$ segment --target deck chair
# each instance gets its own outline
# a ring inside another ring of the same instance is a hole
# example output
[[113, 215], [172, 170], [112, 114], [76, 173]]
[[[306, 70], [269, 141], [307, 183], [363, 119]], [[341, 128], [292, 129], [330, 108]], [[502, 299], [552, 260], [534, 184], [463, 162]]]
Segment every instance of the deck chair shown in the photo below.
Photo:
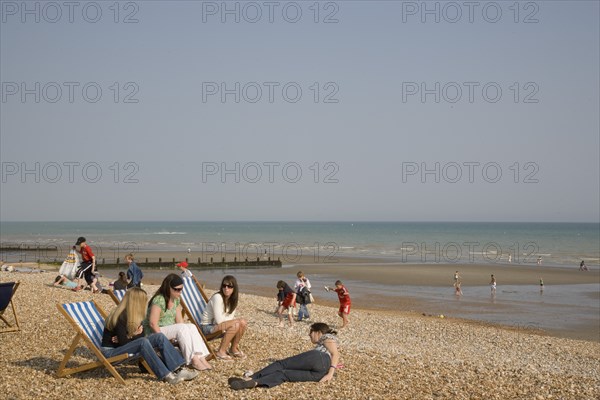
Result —
[[[140, 360], [147, 371], [151, 370], [145, 359], [140, 354], [124, 354], [108, 358], [103, 355], [100, 349], [104, 327], [104, 321], [107, 316], [100, 306], [94, 301], [62, 304], [57, 304], [57, 307], [74, 329], [77, 332], [57, 371], [57, 376], [61, 377], [101, 367], [105, 367], [121, 384], [125, 384], [125, 381], [113, 365], [126, 361]], [[99, 361], [92, 362], [75, 367], [66, 368], [66, 364], [73, 354], [81, 339], [95, 355]]]
[[109, 295], [117, 305], [122, 301], [125, 295], [126, 291], [127, 290], [108, 290], [108, 293]]
[[[18, 318], [14, 304], [13, 299], [14, 295], [18, 288], [21, 282], [7, 282], [5, 283], [0, 283], [0, 320], [7, 326], [3, 327], [0, 327], [0, 333], [9, 332], [19, 331], [20, 329]], [[9, 310], [8, 309], [10, 305], [14, 319], [14, 323], [11, 324], [5, 316], [5, 311]]]
[[200, 327], [202, 315], [207, 305], [208, 298], [197, 279], [193, 276], [183, 278], [184, 284], [181, 298], [181, 302], [184, 312], [195, 325], [205, 341], [210, 352], [214, 356], [213, 349], [208, 345], [208, 341], [223, 337], [223, 332], [217, 332], [210, 335], [204, 335]]

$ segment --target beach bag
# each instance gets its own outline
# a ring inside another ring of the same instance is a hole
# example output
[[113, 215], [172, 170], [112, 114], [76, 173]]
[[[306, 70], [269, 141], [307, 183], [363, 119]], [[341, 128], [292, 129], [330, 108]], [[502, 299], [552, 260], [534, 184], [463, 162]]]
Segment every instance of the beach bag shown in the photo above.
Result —
[[78, 268], [80, 264], [80, 260], [79, 256], [75, 250], [71, 250], [59, 270], [59, 274], [66, 276], [70, 280], [75, 279]]
[[307, 288], [303, 286], [299, 290], [297, 294], [298, 299], [300, 304], [309, 304], [311, 303], [310, 296], [311, 295]]

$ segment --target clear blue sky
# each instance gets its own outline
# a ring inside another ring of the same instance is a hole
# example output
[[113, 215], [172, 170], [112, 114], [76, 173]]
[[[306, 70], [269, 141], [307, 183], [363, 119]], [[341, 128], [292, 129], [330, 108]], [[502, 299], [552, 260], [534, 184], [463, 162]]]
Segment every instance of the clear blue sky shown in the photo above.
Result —
[[462, 2], [346, 1], [330, 2], [226, 2], [176, 1], [120, 2], [76, 2], [72, 9], [60, 3], [2, 1], [0, 27], [0, 152], [2, 167], [0, 218], [6, 220], [225, 220], [600, 221], [599, 25], [600, 13], [598, 1], [495, 2], [478, 2], [470, 8]]

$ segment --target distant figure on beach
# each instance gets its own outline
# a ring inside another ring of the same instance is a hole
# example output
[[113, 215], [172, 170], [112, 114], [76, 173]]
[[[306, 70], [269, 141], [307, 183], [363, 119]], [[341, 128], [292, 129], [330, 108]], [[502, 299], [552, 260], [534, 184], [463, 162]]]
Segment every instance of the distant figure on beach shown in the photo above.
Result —
[[75, 246], [81, 246], [79, 251], [82, 257], [82, 261], [79, 267], [77, 272], [78, 284], [81, 279], [85, 279], [85, 282], [90, 286], [93, 293], [99, 293], [100, 291], [96, 285], [97, 281], [96, 272], [96, 258], [90, 246], [87, 245], [85, 237], [79, 237], [76, 242]]
[[541, 277], [539, 281], [540, 287], [540, 291], [543, 291], [544, 289], [544, 283], [542, 278]]
[[311, 342], [315, 345], [314, 349], [273, 363], [255, 373], [244, 374], [244, 377], [232, 377], [227, 380], [232, 390], [250, 389], [261, 386], [269, 388], [277, 386], [285, 382], [327, 382], [333, 379], [340, 358], [338, 347], [337, 333], [325, 323], [315, 323], [310, 326], [309, 334]]
[[201, 371], [213, 369], [206, 359], [210, 353], [199, 332], [195, 325], [183, 322], [182, 308], [180, 299], [184, 283], [182, 278], [178, 275], [171, 273], [165, 277], [161, 285], [151, 299], [148, 306], [144, 327], [146, 335], [150, 335], [156, 333], [162, 333], [170, 340], [177, 340], [178, 344], [186, 363], [196, 369]]
[[283, 327], [283, 313], [287, 312], [288, 316], [289, 326], [293, 326], [293, 308], [295, 304], [296, 294], [292, 288], [284, 281], [280, 280], [276, 285], [280, 292], [281, 293], [278, 298], [282, 298], [280, 307], [278, 307], [277, 314], [279, 318], [279, 327]]
[[191, 248], [188, 248], [187, 250], [188, 254], [191, 254]]
[[183, 261], [175, 265], [181, 272], [181, 276], [184, 278], [191, 278], [193, 275], [191, 271], [189, 271], [188, 266], [189, 266], [187, 262], [185, 261]]
[[[133, 288], [127, 291], [122, 301], [107, 317], [102, 339], [102, 346], [101, 350], [104, 356], [108, 358], [122, 354], [133, 353], [140, 353], [144, 358], [157, 378], [171, 384], [176, 384], [185, 380], [191, 380], [197, 377], [198, 373], [184, 368], [185, 361], [177, 350], [173, 346], [166, 336], [161, 333], [153, 333], [145, 338], [143, 331], [142, 321], [144, 317], [147, 300], [147, 295], [145, 291], [139, 288]], [[160, 358], [156, 351], [160, 351]]]
[[462, 293], [461, 285], [461, 281], [457, 281], [454, 286], [455, 286], [455, 294], [456, 296], [460, 296], [464, 293]]
[[127, 287], [129, 283], [125, 272], [121, 271], [120, 273], [119, 271], [119, 277], [113, 284], [113, 290], [127, 290]]
[[539, 267], [542, 263], [542, 257], [540, 256], [538, 256], [537, 260], [537, 264]]
[[65, 276], [63, 275], [58, 275], [55, 279], [53, 286], [62, 287], [76, 291], [80, 290], [81, 289], [79, 285], [76, 282], [72, 281]]
[[460, 288], [460, 280], [459, 271], [456, 271], [454, 275], [454, 281], [453, 285], [455, 289], [455, 294], [459, 296], [459, 292], [462, 296], [462, 292]]
[[263, 256], [263, 260], [267, 260], [268, 258], [268, 254], [266, 249], [265, 248]]
[[224, 335], [220, 345], [216, 353], [217, 358], [224, 360], [231, 360], [234, 358], [243, 359], [247, 356], [239, 349], [239, 344], [247, 328], [247, 320], [235, 317], [235, 313], [238, 303], [239, 290], [236, 278], [230, 275], [226, 275], [222, 280], [220, 288], [210, 299], [203, 313], [201, 320], [201, 329], [204, 335], [211, 335], [221, 331]]
[[512, 263], [512, 254], [509, 254], [508, 257], [508, 263]]
[[584, 261], [582, 260], [580, 264], [579, 270], [582, 271], [588, 271], [588, 267], [586, 266]]
[[143, 273], [139, 266], [135, 263], [133, 254], [130, 253], [125, 256], [125, 259], [129, 265], [127, 272], [127, 278], [129, 281], [128, 288], [137, 287], [141, 287], [143, 277]]
[[496, 294], [496, 279], [494, 275], [492, 274], [491, 275], [490, 287], [491, 291], [492, 294]]
[[296, 297], [300, 305], [298, 313], [298, 321], [300, 322], [304, 319], [309, 319], [310, 317], [309, 311], [307, 305], [311, 303], [311, 291], [310, 293], [311, 286], [310, 282], [304, 275], [302, 271], [297, 272], [297, 279], [294, 288], [296, 292]]
[[335, 283], [335, 289], [325, 286], [325, 290], [329, 292], [331, 289], [337, 293], [340, 304], [338, 315], [342, 318], [343, 322], [341, 329], [347, 327], [349, 323], [348, 316], [350, 312], [351, 306], [351, 301], [349, 293], [347, 289], [339, 279]]

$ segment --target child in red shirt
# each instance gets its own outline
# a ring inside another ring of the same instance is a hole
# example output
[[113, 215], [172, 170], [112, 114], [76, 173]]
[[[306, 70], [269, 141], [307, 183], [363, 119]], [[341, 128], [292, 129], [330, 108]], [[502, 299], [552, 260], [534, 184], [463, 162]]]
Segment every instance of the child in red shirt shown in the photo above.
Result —
[[351, 305], [351, 301], [349, 293], [347, 289], [339, 279], [335, 283], [335, 289], [327, 286], [325, 286], [325, 290], [329, 292], [331, 289], [337, 293], [340, 304], [338, 315], [342, 318], [343, 324], [341, 328], [346, 328], [349, 322], [348, 317], [350, 311]]
[[295, 304], [296, 294], [289, 286], [286, 282], [281, 280], [277, 282], [277, 287], [280, 291], [281, 295], [277, 297], [283, 298], [281, 304], [278, 308], [277, 312], [279, 319], [279, 327], [283, 327], [283, 314], [286, 310], [288, 314], [288, 319], [290, 327], [293, 326], [293, 318], [292, 311]]

